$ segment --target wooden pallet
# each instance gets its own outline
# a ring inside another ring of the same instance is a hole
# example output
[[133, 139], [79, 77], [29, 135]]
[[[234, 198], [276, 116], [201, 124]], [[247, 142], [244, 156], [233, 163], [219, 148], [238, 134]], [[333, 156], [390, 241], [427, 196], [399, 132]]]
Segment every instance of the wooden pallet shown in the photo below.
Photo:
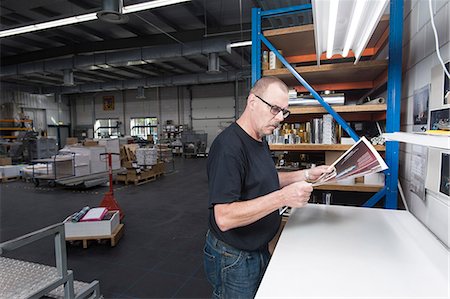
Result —
[[130, 182], [135, 185], [139, 185], [153, 181], [154, 181], [159, 177], [163, 175], [164, 169], [164, 163], [158, 163], [151, 168], [153, 169], [143, 169], [136, 173], [137, 169], [132, 168], [128, 169], [126, 173], [122, 174], [118, 174], [116, 177], [116, 182], [124, 182], [127, 186]]
[[15, 181], [20, 180], [21, 177], [19, 176], [14, 176], [12, 177], [2, 177], [1, 180], [2, 183], [12, 182]]
[[130, 176], [126, 174], [121, 174], [116, 177], [116, 181], [119, 182], [124, 182], [126, 186], [127, 185], [131, 183], [135, 185], [139, 185], [154, 181], [159, 177], [162, 176], [162, 173], [156, 173], [158, 174], [144, 175], [136, 175]]
[[122, 236], [124, 232], [124, 224], [119, 224], [115, 231], [110, 235], [98, 236], [75, 237], [66, 237], [66, 241], [71, 241], [69, 242], [78, 241], [82, 241], [83, 247], [85, 250], [88, 246], [88, 241], [91, 240], [96, 240], [100, 242], [104, 240], [110, 240], [111, 244], [111, 247], [114, 247], [118, 242]]

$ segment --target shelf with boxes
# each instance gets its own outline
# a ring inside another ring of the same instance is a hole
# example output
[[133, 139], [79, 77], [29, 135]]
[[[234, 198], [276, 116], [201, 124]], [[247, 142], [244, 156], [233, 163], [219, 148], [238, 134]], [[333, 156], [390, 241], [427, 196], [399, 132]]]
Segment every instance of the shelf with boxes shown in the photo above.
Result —
[[[12, 133], [14, 132], [27, 131], [32, 131], [33, 129], [33, 121], [29, 119], [19, 119], [21, 120], [13, 119], [0, 119], [0, 131], [1, 133], [0, 138], [7, 139], [16, 139], [18, 136]], [[4, 132], [9, 135], [4, 135], [3, 132]]]
[[161, 144], [165, 144], [164, 143], [168, 144], [171, 149], [172, 153], [175, 155], [181, 155], [183, 152], [182, 135], [185, 130], [186, 130], [187, 126], [188, 125], [173, 125], [171, 121], [168, 121], [168, 125], [167, 123], [163, 128], [163, 132], [162, 137], [160, 141]]
[[[383, 16], [370, 39], [366, 48], [362, 54], [363, 58], [356, 64], [350, 61], [353, 56], [352, 52], [345, 60], [342, 56], [335, 55], [329, 59], [326, 58], [324, 53], [320, 58], [320, 63], [317, 63], [314, 34], [314, 26], [310, 24], [285, 28], [266, 30], [263, 33], [264, 37], [277, 48], [284, 57], [294, 68], [316, 91], [331, 90], [374, 90], [386, 83], [388, 62], [387, 60], [376, 60], [372, 58], [377, 56], [386, 44], [388, 38], [389, 24], [389, 16]], [[298, 92], [303, 92], [307, 91], [305, 87], [301, 86], [290, 71], [282, 66], [281, 62], [275, 60], [275, 56], [271, 52], [265, 53], [269, 49], [263, 48], [262, 76], [276, 76], [285, 81], [288, 86], [295, 87]], [[272, 59], [266, 63], [264, 58]]]
[[[278, 151], [282, 150], [289, 151], [344, 151], [348, 149], [354, 141], [351, 138], [345, 137], [342, 129], [326, 111], [322, 106], [299, 106], [291, 108], [291, 114], [279, 130], [275, 130], [273, 135], [266, 136], [271, 149]], [[345, 121], [351, 122], [353, 126], [360, 128], [360, 133], [372, 135], [379, 135], [377, 121], [383, 124], [386, 112], [386, 104], [380, 104], [376, 105], [352, 105], [332, 106], [337, 113], [338, 111]], [[374, 145], [378, 151], [384, 151], [385, 147], [382, 145]], [[365, 136], [370, 139], [372, 136]]]
[[[369, 96], [377, 95], [387, 87], [389, 61], [379, 55], [386, 45], [389, 35], [389, 16], [383, 16], [374, 31], [358, 64], [353, 63], [354, 55], [351, 51], [347, 58], [337, 55], [327, 58], [325, 54], [317, 55], [313, 24], [266, 30], [257, 35], [255, 31], [260, 30], [261, 18], [256, 16], [272, 16], [281, 13], [281, 9], [276, 11], [254, 11], [253, 49], [252, 72], [254, 81], [262, 76], [274, 76], [284, 81], [290, 88], [289, 107], [291, 114], [279, 130], [275, 130], [273, 135], [266, 137], [269, 145], [275, 156], [284, 157], [283, 162], [286, 163], [286, 157], [305, 156], [318, 160], [306, 162], [302, 157], [301, 163], [293, 163], [305, 167], [318, 162], [330, 164], [353, 144], [359, 136], [365, 136], [369, 139], [380, 136], [386, 120], [388, 108], [383, 99], [366, 103]], [[384, 181], [375, 180], [376, 184], [365, 184], [360, 180], [353, 183], [323, 185], [317, 190], [377, 192], [384, 187]], [[385, 154], [385, 147], [379, 139], [374, 138], [375, 149]], [[307, 5], [297, 7], [298, 11], [307, 9]], [[324, 106], [317, 98], [319, 94], [325, 105]], [[285, 8], [291, 14], [295, 9]], [[325, 107], [331, 105], [331, 109]]]
[[[278, 29], [267, 30], [263, 32], [264, 37], [276, 48], [280, 50], [281, 53], [284, 57], [294, 68], [316, 91], [329, 90], [336, 90], [375, 89], [384, 84], [387, 80], [387, 73], [388, 61], [383, 59], [379, 60], [372, 59], [382, 50], [388, 39], [389, 23], [389, 16], [383, 16], [370, 39], [366, 48], [363, 52], [361, 61], [356, 64], [350, 61], [352, 54], [350, 53], [347, 59], [335, 54], [331, 59], [327, 59], [324, 53], [320, 58], [320, 63], [317, 63], [317, 57], [315, 48], [314, 31], [314, 26], [311, 24]], [[299, 83], [288, 69], [283, 67], [281, 63], [273, 60], [275, 59], [274, 55], [270, 52], [265, 55], [263, 51], [262, 75], [267, 76], [275, 76], [280, 78], [289, 86], [295, 87], [299, 93], [306, 91], [305, 87], [299, 85]], [[273, 59], [266, 64], [263, 58], [267, 55], [268, 59]], [[292, 41], [299, 41], [301, 46], [297, 43]], [[267, 47], [262, 50], [268, 51]]]

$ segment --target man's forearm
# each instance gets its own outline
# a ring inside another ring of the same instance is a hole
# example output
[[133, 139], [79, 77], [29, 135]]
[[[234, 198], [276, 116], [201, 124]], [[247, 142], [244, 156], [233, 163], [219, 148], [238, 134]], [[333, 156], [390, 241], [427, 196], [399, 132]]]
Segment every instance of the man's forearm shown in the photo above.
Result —
[[223, 232], [231, 229], [248, 225], [255, 222], [283, 206], [282, 192], [276, 191], [269, 194], [247, 201], [242, 201], [224, 204], [216, 204], [214, 207], [215, 218], [218, 226]]
[[298, 170], [300, 171], [282, 172], [278, 172], [278, 174], [280, 186], [282, 188], [285, 186], [292, 184], [292, 183], [306, 180], [305, 173], [306, 170]]

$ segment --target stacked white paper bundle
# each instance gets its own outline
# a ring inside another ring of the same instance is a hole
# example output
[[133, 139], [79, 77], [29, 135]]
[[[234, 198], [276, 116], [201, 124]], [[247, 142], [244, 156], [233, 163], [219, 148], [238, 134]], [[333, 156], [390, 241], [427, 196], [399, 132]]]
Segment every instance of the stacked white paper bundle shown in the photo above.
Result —
[[156, 165], [157, 163], [157, 159], [158, 155], [157, 154], [157, 150], [154, 148], [140, 148], [136, 149], [136, 156], [137, 164], [140, 165]]
[[323, 128], [322, 133], [323, 131], [322, 139], [322, 143], [325, 144], [334, 144], [336, 143], [335, 122], [333, 117], [329, 114], [325, 114], [324, 116], [323, 114]]

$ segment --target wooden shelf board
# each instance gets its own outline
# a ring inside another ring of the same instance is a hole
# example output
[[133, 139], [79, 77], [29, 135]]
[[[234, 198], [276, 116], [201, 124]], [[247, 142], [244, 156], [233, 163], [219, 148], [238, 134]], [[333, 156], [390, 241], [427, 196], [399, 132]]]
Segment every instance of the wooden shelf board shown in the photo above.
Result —
[[[270, 144], [269, 146], [271, 151], [346, 151], [353, 145], [349, 144], [316, 144], [302, 143], [300, 144]], [[374, 146], [377, 151], [385, 151], [385, 146], [376, 145]]]
[[0, 127], [0, 131], [28, 131], [32, 130], [32, 128], [28, 128], [14, 127]]
[[[388, 66], [388, 60], [375, 60], [373, 61], [361, 61], [357, 64], [349, 63], [323, 64], [319, 66], [306, 66], [296, 67], [295, 70], [310, 84], [324, 84], [332, 82], [334, 83], [355, 82], [372, 81], [379, 77]], [[289, 86], [299, 85], [299, 83], [287, 68], [281, 68], [280, 69], [268, 70], [263, 71], [263, 76], [275, 76], [283, 80]]]
[[311, 23], [307, 25], [290, 27], [265, 31], [263, 33], [266, 38], [278, 49], [282, 49], [283, 56], [288, 56], [312, 54], [316, 53], [315, 46], [314, 27]]
[[[386, 111], [387, 107], [386, 104], [378, 104], [376, 105], [351, 105], [331, 106], [335, 111], [339, 113], [344, 113], [349, 112], [347, 113], [362, 112], [373, 112]], [[323, 113], [327, 113], [324, 107], [320, 106], [290, 106], [289, 109], [291, 112], [291, 114], [306, 114]]]
[[0, 119], [0, 123], [15, 123], [13, 122], [22, 123], [26, 122], [28, 123], [32, 123], [32, 120], [27, 119], [23, 120], [9, 119]]
[[[263, 31], [264, 36], [278, 49], [283, 49], [283, 56], [294, 56], [312, 54], [316, 55], [314, 31], [314, 27], [311, 23], [306, 25], [277, 29]], [[374, 31], [371, 38], [365, 48], [375, 48], [379, 43], [389, 26], [389, 15], [384, 15], [381, 19]]]
[[364, 192], [377, 192], [379, 191], [384, 187], [380, 185], [370, 185], [362, 183], [355, 183], [353, 184], [327, 184], [319, 186], [314, 187], [315, 190], [319, 190], [340, 191], [345, 191]]

